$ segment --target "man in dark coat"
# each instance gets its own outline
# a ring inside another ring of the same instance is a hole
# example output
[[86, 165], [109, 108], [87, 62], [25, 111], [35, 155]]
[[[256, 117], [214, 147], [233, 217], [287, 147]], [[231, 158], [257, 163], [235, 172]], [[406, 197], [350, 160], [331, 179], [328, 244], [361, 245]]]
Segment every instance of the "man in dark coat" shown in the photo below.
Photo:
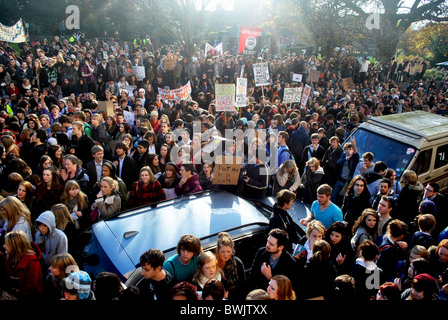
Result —
[[296, 197], [295, 193], [287, 189], [284, 189], [277, 193], [277, 203], [275, 203], [273, 208], [273, 212], [270, 218], [269, 225], [269, 231], [273, 229], [278, 228], [287, 231], [290, 242], [295, 243], [299, 243], [299, 238], [296, 229], [294, 225], [295, 224], [293, 220], [287, 211], [294, 205], [294, 201]]
[[271, 279], [275, 275], [285, 275], [291, 280], [294, 290], [298, 290], [295, 288], [297, 273], [297, 268], [294, 258], [286, 250], [289, 243], [288, 235], [286, 231], [277, 228], [271, 230], [269, 233], [266, 246], [259, 249], [256, 254], [253, 262], [248, 282], [248, 289], [250, 290], [262, 288], [267, 288]]
[[70, 153], [78, 157], [82, 161], [82, 165], [85, 169], [86, 164], [92, 160], [91, 148], [96, 144], [93, 139], [84, 133], [84, 126], [82, 122], [78, 121], [74, 121], [72, 124], [72, 131], [71, 146]]

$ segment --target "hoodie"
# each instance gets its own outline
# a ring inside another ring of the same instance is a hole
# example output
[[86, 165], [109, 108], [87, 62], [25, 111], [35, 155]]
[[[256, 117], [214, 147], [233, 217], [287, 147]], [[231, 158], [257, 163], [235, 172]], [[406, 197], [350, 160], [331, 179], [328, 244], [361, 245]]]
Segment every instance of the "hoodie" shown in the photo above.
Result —
[[192, 193], [199, 192], [203, 191], [199, 181], [199, 177], [197, 173], [194, 172], [192, 176], [183, 184], [181, 188], [178, 183], [175, 188], [175, 193], [179, 196], [183, 196], [188, 195]]
[[41, 251], [43, 261], [47, 267], [49, 267], [51, 258], [57, 254], [68, 253], [68, 241], [66, 236], [63, 231], [56, 228], [55, 215], [50, 211], [44, 211], [35, 221], [46, 225], [49, 229], [48, 233], [44, 236], [39, 230], [35, 237], [35, 242], [39, 247]]

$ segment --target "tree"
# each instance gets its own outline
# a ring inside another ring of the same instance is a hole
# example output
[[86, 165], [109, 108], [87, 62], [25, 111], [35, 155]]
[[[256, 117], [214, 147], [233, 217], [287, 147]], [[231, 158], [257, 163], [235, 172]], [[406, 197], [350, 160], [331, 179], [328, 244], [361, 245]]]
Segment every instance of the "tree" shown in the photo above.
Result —
[[135, 12], [136, 19], [140, 21], [150, 21], [152, 25], [156, 27], [175, 41], [179, 42], [182, 46], [184, 51], [184, 56], [191, 58], [196, 50], [197, 46], [210, 29], [210, 21], [208, 17], [207, 10], [211, 1], [209, 0], [176, 0], [154, 1], [139, 0], [134, 2], [137, 8]]
[[[435, 22], [448, 21], [448, 3], [444, 0], [416, 0], [412, 1], [392, 0], [372, 0], [368, 1], [354, 0], [333, 0], [329, 1], [319, 0], [308, 1], [300, 0], [291, 0], [296, 6], [296, 12], [304, 12], [305, 16], [312, 17], [311, 21], [316, 21], [316, 16], [322, 18], [320, 23], [326, 23], [329, 21], [323, 18], [328, 16], [334, 19], [330, 26], [342, 26], [340, 20], [349, 19], [348, 22], [356, 20], [352, 25], [363, 26], [356, 33], [372, 38], [378, 49], [380, 60], [389, 61], [394, 55], [398, 44], [401, 38], [408, 28], [414, 23], [424, 21], [431, 21]], [[327, 34], [329, 39], [336, 39], [337, 33], [341, 31], [340, 28], [334, 29], [330, 27], [323, 32]], [[375, 20], [379, 18], [378, 24], [379, 28], [378, 30], [375, 24], [368, 25], [369, 20]], [[316, 23], [309, 28], [319, 28], [319, 23]], [[409, 7], [405, 5], [411, 3]]]

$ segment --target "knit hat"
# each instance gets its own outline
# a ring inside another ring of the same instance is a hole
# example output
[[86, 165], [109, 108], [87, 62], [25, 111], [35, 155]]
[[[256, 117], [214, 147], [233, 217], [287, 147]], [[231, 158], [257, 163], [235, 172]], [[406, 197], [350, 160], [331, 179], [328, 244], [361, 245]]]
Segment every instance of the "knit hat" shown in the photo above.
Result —
[[425, 282], [431, 283], [432, 282], [436, 283], [436, 280], [430, 275], [426, 273], [422, 273], [414, 277], [414, 279], [419, 280]]
[[425, 200], [421, 202], [420, 207], [420, 212], [423, 214], [434, 214], [436, 210], [436, 206], [434, 202], [430, 200]]
[[86, 300], [89, 298], [91, 287], [91, 279], [88, 273], [84, 271], [77, 271], [79, 272], [74, 272], [70, 274], [70, 275], [63, 279], [63, 289], [69, 292], [76, 293], [80, 300]]

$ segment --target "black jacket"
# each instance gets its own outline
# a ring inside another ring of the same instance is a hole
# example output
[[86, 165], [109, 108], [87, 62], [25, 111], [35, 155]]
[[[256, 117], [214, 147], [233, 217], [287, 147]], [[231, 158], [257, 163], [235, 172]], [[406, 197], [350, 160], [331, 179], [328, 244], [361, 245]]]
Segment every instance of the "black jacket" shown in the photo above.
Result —
[[[252, 266], [250, 275], [248, 281], [248, 292], [252, 290], [261, 288], [265, 290], [269, 286], [269, 281], [261, 272], [261, 268], [264, 262], [269, 266], [271, 253], [267, 252], [265, 247], [258, 250], [255, 256]], [[293, 257], [287, 252], [284, 249], [276, 265], [272, 270], [272, 276], [277, 275], [284, 275], [288, 277], [291, 281], [293, 286], [293, 290], [296, 290], [297, 269], [295, 261]]]
[[273, 212], [271, 216], [270, 216], [268, 232], [274, 228], [278, 228], [284, 230], [288, 233], [290, 243], [299, 243], [299, 238], [296, 230], [295, 223], [291, 217], [288, 212], [278, 207], [277, 202], [273, 208]]

